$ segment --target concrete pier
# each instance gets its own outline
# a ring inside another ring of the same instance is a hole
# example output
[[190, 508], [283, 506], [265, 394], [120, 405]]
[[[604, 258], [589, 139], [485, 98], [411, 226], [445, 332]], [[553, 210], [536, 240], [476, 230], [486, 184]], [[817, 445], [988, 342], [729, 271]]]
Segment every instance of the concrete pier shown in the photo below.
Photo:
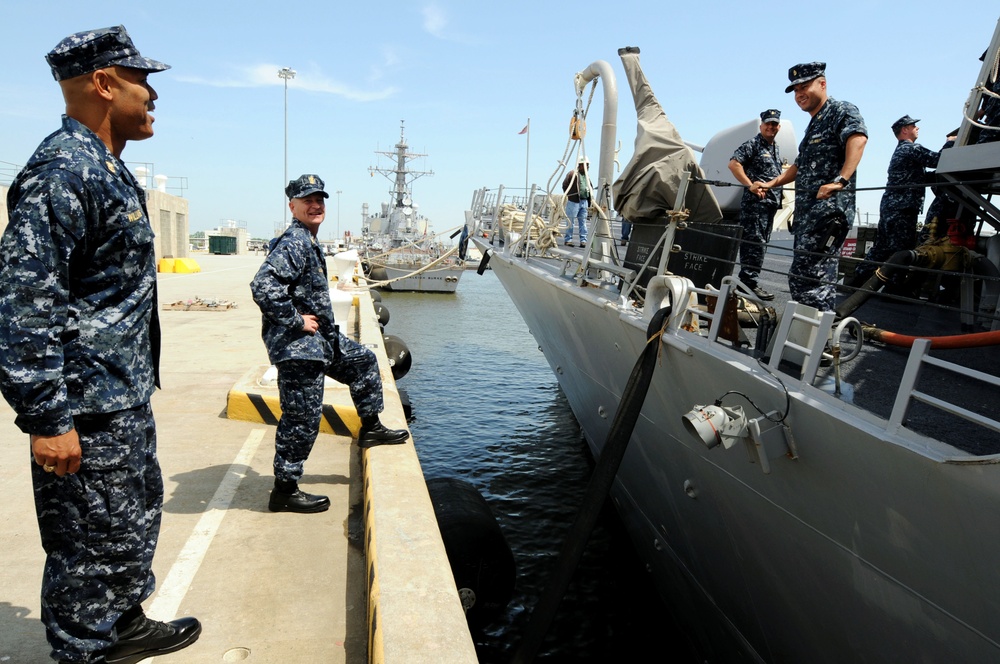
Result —
[[[348, 434], [320, 433], [301, 483], [305, 491], [330, 495], [331, 510], [318, 514], [272, 514], [266, 509], [272, 476], [274, 425], [227, 417], [227, 395], [255, 368], [269, 364], [260, 337], [260, 313], [251, 298], [248, 285], [263, 257], [193, 254], [202, 271], [194, 274], [162, 273], [158, 279], [160, 305], [192, 298], [230, 300], [238, 306], [220, 312], [160, 310], [164, 343], [161, 364], [162, 388], [153, 396], [160, 462], [166, 486], [161, 536], [154, 564], [158, 590], [144, 605], [149, 616], [166, 620], [190, 614], [202, 620], [204, 630], [197, 644], [156, 661], [201, 664], [224, 662], [286, 663], [291, 662], [423, 664], [476, 662], [476, 657], [413, 444], [359, 450]], [[0, 561], [0, 662], [50, 663], [39, 612], [39, 588], [44, 559], [34, 518], [28, 438], [13, 426], [14, 414], [5, 403], [0, 404], [0, 519], [5, 549]], [[359, 287], [348, 327], [378, 354], [385, 388], [385, 424], [398, 429], [406, 424], [368, 293]]]

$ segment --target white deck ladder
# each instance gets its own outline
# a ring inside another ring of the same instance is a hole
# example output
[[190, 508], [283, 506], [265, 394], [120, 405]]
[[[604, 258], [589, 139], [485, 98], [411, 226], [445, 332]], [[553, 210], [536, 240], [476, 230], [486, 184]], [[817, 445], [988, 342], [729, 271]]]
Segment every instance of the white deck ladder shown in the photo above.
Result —
[[[790, 300], [785, 307], [774, 340], [769, 367], [776, 372], [787, 350], [797, 351], [805, 356], [805, 361], [802, 365], [801, 379], [811, 384], [815, 378], [821, 362], [826, 343], [830, 336], [836, 314], [831, 311], [822, 311]], [[804, 346], [789, 338], [793, 330], [792, 325], [796, 322], [810, 327], [808, 345]]]

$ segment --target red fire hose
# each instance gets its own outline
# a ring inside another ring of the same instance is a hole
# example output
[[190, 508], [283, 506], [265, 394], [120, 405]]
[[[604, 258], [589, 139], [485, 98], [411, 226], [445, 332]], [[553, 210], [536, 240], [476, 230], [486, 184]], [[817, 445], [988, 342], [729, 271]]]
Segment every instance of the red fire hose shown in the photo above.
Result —
[[891, 345], [910, 348], [916, 339], [930, 339], [932, 349], [952, 349], [982, 347], [1000, 344], [1000, 331], [985, 332], [946, 336], [926, 337], [905, 335], [887, 331], [872, 327], [863, 328], [865, 338], [882, 342]]

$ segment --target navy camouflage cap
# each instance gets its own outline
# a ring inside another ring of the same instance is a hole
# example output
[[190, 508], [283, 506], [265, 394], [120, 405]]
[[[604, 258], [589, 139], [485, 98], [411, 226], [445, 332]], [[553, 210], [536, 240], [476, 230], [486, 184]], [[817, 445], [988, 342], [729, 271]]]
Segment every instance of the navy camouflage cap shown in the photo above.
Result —
[[904, 115], [904, 116], [895, 121], [891, 126], [891, 128], [894, 134], [898, 133], [903, 127], [910, 125], [914, 125], [920, 121], [919, 119], [914, 119], [908, 115]]
[[324, 182], [318, 175], [304, 174], [297, 179], [289, 182], [285, 189], [285, 193], [289, 199], [298, 198], [303, 198], [309, 195], [317, 192], [322, 193], [324, 198], [329, 198], [329, 194], [324, 191]]
[[45, 56], [56, 81], [62, 81], [89, 73], [109, 66], [116, 65], [153, 72], [157, 72], [169, 69], [169, 65], [141, 56], [124, 27], [120, 25], [111, 27], [79, 32], [65, 38]]
[[760, 113], [762, 123], [775, 122], [780, 122], [780, 110], [776, 109], [769, 109]]
[[795, 86], [825, 75], [826, 62], [811, 62], [796, 65], [788, 70], [788, 76], [790, 83], [785, 92], [791, 92]]

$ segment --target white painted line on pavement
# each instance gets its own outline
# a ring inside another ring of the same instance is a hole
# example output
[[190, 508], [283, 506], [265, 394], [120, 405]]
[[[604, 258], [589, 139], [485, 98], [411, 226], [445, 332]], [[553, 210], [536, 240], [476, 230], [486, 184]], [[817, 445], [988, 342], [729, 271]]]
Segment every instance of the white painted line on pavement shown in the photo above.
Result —
[[154, 600], [150, 605], [147, 614], [154, 619], [168, 621], [176, 618], [180, 604], [187, 592], [202, 562], [210, 544], [217, 532], [240, 483], [245, 477], [254, 456], [264, 436], [265, 430], [256, 429], [251, 431], [240, 452], [228, 469], [218, 488], [160, 587]]

